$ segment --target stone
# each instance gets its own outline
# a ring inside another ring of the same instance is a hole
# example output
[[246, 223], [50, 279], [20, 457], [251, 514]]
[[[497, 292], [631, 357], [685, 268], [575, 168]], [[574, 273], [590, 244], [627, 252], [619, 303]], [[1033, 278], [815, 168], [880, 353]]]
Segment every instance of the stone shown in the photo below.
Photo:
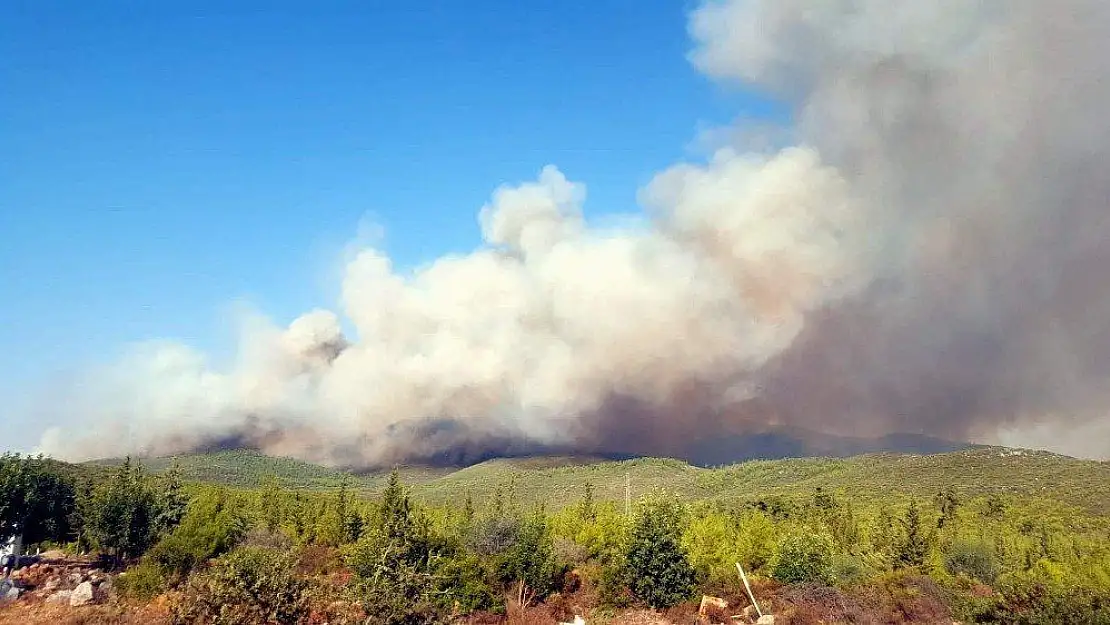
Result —
[[769, 614], [765, 614], [756, 621], [756, 625], [775, 625], [776, 620], [774, 615]]
[[69, 604], [73, 607], [85, 606], [94, 603], [96, 598], [96, 594], [91, 582], [86, 581], [78, 585], [73, 591], [71, 595]]
[[61, 579], [58, 577], [51, 577], [42, 585], [42, 590], [47, 593], [51, 593], [56, 590], [61, 586]]
[[0, 602], [14, 601], [19, 598], [22, 591], [9, 581], [0, 581]]
[[703, 595], [700, 604], [698, 613], [703, 616], [708, 615], [710, 610], [725, 610], [729, 607], [727, 601], [718, 597]]
[[47, 603], [56, 604], [69, 604], [72, 595], [72, 591], [66, 590], [61, 590], [49, 596], [46, 600]]

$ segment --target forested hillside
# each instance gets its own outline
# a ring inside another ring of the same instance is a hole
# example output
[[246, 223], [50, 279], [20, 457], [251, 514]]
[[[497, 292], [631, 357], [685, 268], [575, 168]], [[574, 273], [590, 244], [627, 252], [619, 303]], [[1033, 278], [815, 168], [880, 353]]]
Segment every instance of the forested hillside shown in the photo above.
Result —
[[[624, 499], [627, 480], [634, 498], [662, 486], [687, 500], [729, 500], [805, 494], [818, 487], [863, 501], [894, 497], [926, 496], [948, 487], [962, 496], [1018, 495], [1055, 500], [1101, 514], [1110, 513], [1110, 463], [1075, 459], [1045, 452], [999, 448], [980, 448], [934, 455], [877, 454], [835, 459], [813, 458], [747, 462], [715, 469], [698, 468], [677, 460], [644, 458], [615, 462], [586, 457], [559, 457], [492, 460], [461, 469], [399, 467], [400, 475], [417, 499], [436, 504], [452, 502], [465, 492], [477, 499], [490, 498], [497, 490], [512, 491], [518, 500], [527, 504], [542, 502], [557, 507], [577, 500], [588, 482], [599, 499]], [[345, 480], [351, 488], [372, 496], [384, 488], [389, 471], [361, 474], [344, 472], [285, 458], [271, 458], [252, 451], [227, 451], [218, 453], [141, 460], [146, 468], [157, 475], [176, 463], [184, 480], [256, 488], [272, 476], [282, 487], [309, 490], [338, 488]], [[121, 461], [99, 461], [96, 466], [116, 464]]]
[[79, 571], [101, 568], [76, 615], [48, 607], [86, 573], [21, 572], [15, 576], [18, 601], [0, 609], [0, 622], [217, 623], [553, 623], [584, 614], [594, 623], [689, 622], [701, 593], [722, 595], [738, 610], [749, 603], [737, 584], [736, 563], [750, 573], [764, 609], [778, 614], [776, 623], [931, 623], [956, 621], [1009, 623], [1104, 623], [1110, 621], [1110, 526], [1107, 464], [1018, 450], [980, 449], [932, 456], [878, 455], [852, 458], [752, 462], [705, 470], [674, 460], [644, 459], [608, 463], [582, 457], [491, 461], [456, 471], [417, 469], [361, 476], [242, 451], [176, 458], [74, 465], [8, 455], [0, 464], [0, 540], [21, 532], [30, 547], [65, 552]]

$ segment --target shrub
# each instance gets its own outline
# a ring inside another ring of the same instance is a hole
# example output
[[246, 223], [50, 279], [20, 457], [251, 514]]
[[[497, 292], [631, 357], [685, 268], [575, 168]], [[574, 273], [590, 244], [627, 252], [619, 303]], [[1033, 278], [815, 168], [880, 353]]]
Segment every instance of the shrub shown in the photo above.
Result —
[[485, 572], [481, 559], [476, 556], [460, 552], [451, 557], [447, 557], [438, 561], [436, 569], [436, 583], [440, 590], [439, 604], [448, 611], [460, 614], [468, 614], [483, 610], [496, 610], [503, 607], [500, 603], [500, 599], [484, 574]]
[[477, 553], [487, 557], [495, 556], [505, 553], [516, 543], [518, 534], [520, 530], [520, 523], [517, 518], [493, 517], [484, 519], [475, 524], [470, 533], [468, 540], [470, 548]]
[[831, 566], [831, 575], [838, 585], [851, 585], [862, 581], [868, 576], [870, 572], [869, 568], [862, 559], [856, 556], [844, 555], [832, 557]]
[[631, 590], [635, 596], [654, 608], [670, 607], [689, 598], [694, 591], [695, 573], [681, 544], [683, 513], [681, 506], [671, 498], [651, 497], [643, 500], [630, 532], [625, 559]]
[[514, 543], [504, 554], [498, 564], [499, 573], [503, 582], [518, 581], [522, 583], [538, 598], [543, 598], [555, 589], [564, 570], [556, 564], [553, 541], [546, 520], [542, 512], [537, 512], [520, 524]]
[[778, 543], [771, 563], [772, 575], [775, 579], [785, 583], [817, 582], [830, 583], [833, 577], [832, 559], [833, 555], [833, 540], [827, 533], [804, 529], [794, 531], [788, 534]]
[[202, 623], [217, 625], [258, 624], [263, 625], [300, 623], [307, 615], [306, 596], [307, 583], [293, 575], [294, 560], [290, 555], [262, 548], [240, 548], [215, 561], [210, 569], [192, 576], [172, 611], [172, 620], [175, 624]]
[[138, 565], [127, 570], [116, 578], [114, 587], [119, 597], [126, 601], [145, 603], [150, 601], [164, 591], [167, 582], [166, 577], [161, 567], [147, 560], [145, 560]]
[[180, 524], [172, 533], [161, 540], [151, 550], [149, 556], [152, 561], [162, 567], [166, 574], [184, 576], [201, 564], [232, 549], [245, 533], [246, 523], [236, 507], [229, 502], [226, 494], [222, 491], [206, 492], [191, 503]]
[[986, 542], [961, 540], [954, 543], [944, 557], [944, 567], [952, 575], [962, 574], [985, 583], [992, 584], [997, 577], [999, 565], [993, 546]]

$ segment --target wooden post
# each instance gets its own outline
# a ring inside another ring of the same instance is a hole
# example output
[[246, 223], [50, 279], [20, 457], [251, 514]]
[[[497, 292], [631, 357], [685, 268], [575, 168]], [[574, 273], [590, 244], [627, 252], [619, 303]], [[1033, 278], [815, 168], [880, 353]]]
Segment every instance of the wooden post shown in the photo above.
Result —
[[745, 574], [740, 564], [737, 561], [736, 565], [746, 590], [759, 616], [762, 617], [763, 615], [755, 598]]

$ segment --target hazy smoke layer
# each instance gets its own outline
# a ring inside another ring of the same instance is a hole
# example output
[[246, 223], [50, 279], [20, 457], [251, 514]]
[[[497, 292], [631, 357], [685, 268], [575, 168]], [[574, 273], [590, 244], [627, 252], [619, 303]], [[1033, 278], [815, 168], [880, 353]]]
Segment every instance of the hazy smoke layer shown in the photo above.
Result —
[[499, 188], [479, 214], [485, 247], [465, 256], [444, 257], [415, 272], [398, 273], [380, 251], [366, 248], [347, 267], [341, 309], [358, 334], [345, 338], [335, 313], [312, 311], [283, 330], [261, 324], [245, 334], [239, 360], [231, 371], [210, 371], [199, 355], [180, 345], [150, 346], [86, 381], [57, 408], [98, 426], [90, 438], [55, 429], [44, 438], [43, 449], [65, 456], [99, 456], [135, 448], [155, 454], [209, 444], [242, 444], [317, 461], [364, 466], [412, 459], [446, 461], [547, 449], [683, 454], [696, 439], [775, 424], [860, 435], [905, 431], [956, 437], [991, 436], [1100, 456], [1110, 453], [1106, 438], [1074, 437], [1074, 429], [1104, 427], [1110, 390], [1110, 129], [1110, 6], [1100, 0], [937, 0], [924, 4], [881, 0], [730, 0], [706, 3], [691, 15], [692, 62], [710, 77], [755, 85], [796, 105], [795, 145], [773, 153], [733, 144], [702, 164], [681, 164], [661, 173], [641, 194], [649, 215], [642, 227], [604, 232], [587, 226], [580, 211], [586, 190], [549, 165], [534, 182]]

